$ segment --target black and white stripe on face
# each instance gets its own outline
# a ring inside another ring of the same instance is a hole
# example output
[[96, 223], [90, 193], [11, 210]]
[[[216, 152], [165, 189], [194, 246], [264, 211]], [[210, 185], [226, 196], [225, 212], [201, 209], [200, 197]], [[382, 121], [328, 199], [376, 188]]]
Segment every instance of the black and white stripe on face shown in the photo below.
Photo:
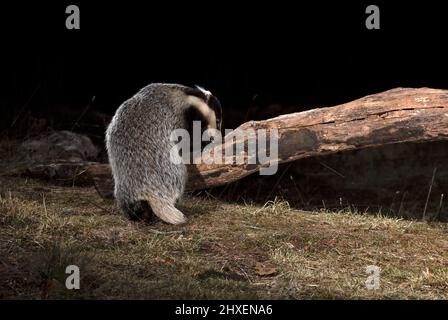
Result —
[[187, 99], [189, 104], [197, 110], [208, 123], [208, 128], [215, 128], [219, 130], [221, 129], [222, 119], [222, 110], [221, 105], [218, 99], [208, 91], [198, 86], [195, 88], [186, 87], [184, 91], [188, 96]]

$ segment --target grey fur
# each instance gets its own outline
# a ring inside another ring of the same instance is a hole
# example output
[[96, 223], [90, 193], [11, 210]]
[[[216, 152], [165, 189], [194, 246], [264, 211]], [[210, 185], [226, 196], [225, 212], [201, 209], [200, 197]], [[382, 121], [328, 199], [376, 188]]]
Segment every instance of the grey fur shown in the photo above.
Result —
[[170, 159], [170, 151], [174, 144], [170, 139], [170, 135], [174, 129], [187, 128], [185, 113], [187, 109], [191, 107], [186, 101], [187, 96], [186, 89], [192, 89], [181, 85], [156, 83], [147, 86], [121, 105], [112, 120], [106, 132], [106, 145], [115, 184], [115, 198], [120, 209], [131, 216], [142, 214], [147, 215], [150, 208], [163, 221], [173, 224], [178, 224], [186, 222], [186, 217], [175, 206], [183, 194], [187, 178], [187, 172], [184, 164], [174, 164]]

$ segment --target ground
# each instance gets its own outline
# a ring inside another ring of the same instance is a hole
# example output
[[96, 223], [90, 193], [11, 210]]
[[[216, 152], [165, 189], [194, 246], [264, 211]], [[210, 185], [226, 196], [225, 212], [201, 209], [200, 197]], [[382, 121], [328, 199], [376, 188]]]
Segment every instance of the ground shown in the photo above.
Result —
[[[54, 186], [50, 182], [0, 175], [0, 298], [39, 299], [238, 299], [448, 299], [448, 228], [446, 224], [393, 219], [342, 210], [338, 212], [307, 212], [291, 209], [285, 201], [268, 202], [264, 207], [223, 203], [205, 194], [200, 197], [187, 196], [182, 209], [189, 217], [188, 223], [181, 226], [173, 226], [158, 222], [151, 224], [130, 221], [118, 212], [113, 201], [100, 199], [93, 187], [70, 187]], [[79, 290], [69, 290], [65, 288], [66, 267], [73, 264], [80, 268], [81, 286]], [[378, 290], [370, 290], [365, 286], [369, 275], [365, 270], [370, 264], [381, 268]]]

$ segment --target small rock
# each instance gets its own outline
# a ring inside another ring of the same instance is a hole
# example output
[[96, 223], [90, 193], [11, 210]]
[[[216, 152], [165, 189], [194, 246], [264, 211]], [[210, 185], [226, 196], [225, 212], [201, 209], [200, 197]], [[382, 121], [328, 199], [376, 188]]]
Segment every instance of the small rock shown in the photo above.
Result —
[[33, 164], [40, 163], [45, 164], [59, 162], [63, 161], [76, 162], [88, 161], [95, 160], [98, 155], [99, 151], [93, 144], [89, 137], [69, 131], [57, 131], [42, 137], [24, 141], [18, 148], [18, 153], [21, 159], [20, 160], [28, 164]]

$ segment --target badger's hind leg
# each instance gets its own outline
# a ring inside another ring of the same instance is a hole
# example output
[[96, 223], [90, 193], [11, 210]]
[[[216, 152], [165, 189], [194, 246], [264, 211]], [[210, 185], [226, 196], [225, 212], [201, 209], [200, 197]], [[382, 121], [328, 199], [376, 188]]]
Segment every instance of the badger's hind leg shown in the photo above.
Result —
[[155, 217], [152, 209], [146, 200], [131, 202], [120, 200], [117, 203], [119, 208], [128, 215], [129, 219], [135, 221], [139, 221], [143, 220], [149, 222], [153, 222]]
[[146, 200], [148, 201], [151, 208], [155, 215], [165, 222], [172, 224], [181, 224], [186, 223], [187, 219], [183, 213], [175, 207], [175, 205], [177, 198], [170, 199], [166, 197], [158, 197], [153, 194], [148, 195]]

